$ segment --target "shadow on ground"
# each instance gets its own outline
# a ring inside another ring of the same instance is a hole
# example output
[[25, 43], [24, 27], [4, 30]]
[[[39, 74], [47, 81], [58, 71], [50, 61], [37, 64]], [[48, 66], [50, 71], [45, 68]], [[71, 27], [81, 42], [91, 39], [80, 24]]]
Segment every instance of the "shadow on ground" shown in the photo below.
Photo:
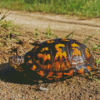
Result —
[[[43, 78], [41, 78], [38, 74], [37, 76], [36, 71], [33, 75], [33, 71], [29, 70], [26, 70], [26, 73], [27, 71], [29, 75], [30, 73], [30, 77], [32, 80], [36, 80], [34, 82], [25, 77], [23, 74], [17, 71], [12, 67], [8, 64], [10, 63], [4, 63], [6, 64], [1, 64], [0, 67], [0, 79], [5, 82], [15, 83], [20, 84], [30, 84], [28, 85], [38, 84], [38, 80], [42, 80], [44, 84], [45, 83], [50, 83], [55, 82], [55, 80], [49, 81], [48, 79], [48, 81]], [[63, 80], [59, 80], [62, 81], [66, 79], [61, 79]], [[71, 78], [70, 76], [69, 78]]]
[[25, 75], [23, 75], [19, 72], [18, 72], [7, 63], [3, 64], [1, 64], [0, 67], [0, 78], [2, 81], [14, 83], [21, 84], [36, 84], [32, 82], [28, 79], [23, 76]]
[[[0, 79], [5, 82], [15, 83], [20, 84], [27, 84], [31, 85], [36, 84], [39, 82], [37, 80], [41, 79], [40, 78], [39, 76], [37, 79], [36, 75], [33, 75], [33, 71], [31, 72], [32, 71], [27, 71], [30, 73], [31, 77], [32, 78], [34, 78], [32, 79], [37, 81], [35, 82], [34, 82], [25, 77], [23, 74], [17, 71], [12, 67], [8, 64], [10, 63], [4, 63], [6, 64], [1, 64], [0, 67]], [[96, 74], [92, 75], [95, 76], [96, 76], [97, 79], [100, 79], [100, 71], [99, 73], [96, 69]], [[49, 82], [51, 83], [51, 81], [46, 81], [46, 83], [50, 83]], [[87, 80], [92, 80], [90, 79], [89, 79], [85, 77]], [[65, 80], [63, 79], [61, 80], [59, 81], [61, 81]], [[72, 77], [67, 78], [69, 79]], [[79, 76], [82, 77], [84, 76]], [[52, 82], [54, 82], [53, 80]]]

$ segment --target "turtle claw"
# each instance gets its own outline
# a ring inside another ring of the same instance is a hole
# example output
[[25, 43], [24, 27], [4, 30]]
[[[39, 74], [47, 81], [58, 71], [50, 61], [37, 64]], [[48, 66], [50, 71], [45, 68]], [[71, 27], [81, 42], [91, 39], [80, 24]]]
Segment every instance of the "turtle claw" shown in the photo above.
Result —
[[50, 89], [46, 88], [40, 86], [40, 90], [43, 91], [48, 91]]
[[[42, 80], [38, 80], [39, 86], [38, 84], [38, 89], [41, 91], [48, 91], [50, 89], [46, 88], [46, 87], [47, 86], [43, 87], [41, 86], [43, 82]], [[46, 85], [46, 83], [44, 84]]]

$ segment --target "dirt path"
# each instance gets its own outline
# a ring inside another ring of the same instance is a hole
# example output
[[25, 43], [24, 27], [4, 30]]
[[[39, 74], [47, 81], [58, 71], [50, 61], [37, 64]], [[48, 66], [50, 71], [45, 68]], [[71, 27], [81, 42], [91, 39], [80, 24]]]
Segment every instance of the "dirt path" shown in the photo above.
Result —
[[42, 13], [32, 13], [20, 11], [9, 11], [10, 14], [6, 17], [6, 20], [14, 20], [14, 22], [15, 24], [24, 25], [24, 27], [31, 29], [31, 30], [37, 28], [37, 27], [42, 30], [43, 30], [48, 27], [49, 24], [51, 28], [51, 29], [56, 31], [63, 32], [70, 32], [74, 31], [78, 33], [81, 31], [82, 35], [84, 31], [84, 35], [87, 34], [95, 34], [95, 33], [99, 34], [100, 28], [100, 20], [99, 18], [95, 19], [87, 20], [80, 20], [78, 17], [63, 15], [48, 14]]
[[87, 37], [94, 34], [96, 35], [93, 37], [99, 39], [100, 35], [100, 19], [98, 18], [87, 20], [81, 20], [77, 17], [65, 15], [57, 15], [53, 14], [37, 13], [31, 13], [23, 11], [9, 11], [10, 14], [6, 17], [6, 20], [14, 20], [14, 23], [20, 25], [25, 25], [23, 26], [25, 30], [28, 30], [33, 32], [34, 30], [34, 29], [38, 28], [39, 31], [44, 32], [49, 25], [51, 29], [54, 33], [59, 35], [59, 37], [65, 36], [70, 33], [73, 32], [74, 32], [75, 35], [74, 36], [75, 39], [79, 39], [83, 40]]
[[[94, 81], [88, 80], [83, 77], [77, 77], [77, 76], [70, 79], [66, 79], [65, 81], [61, 82], [50, 83], [49, 82], [48, 87], [50, 90], [46, 92], [40, 91], [36, 91], [35, 89], [36, 85], [30, 85], [30, 84], [27, 79], [26, 79], [18, 73], [7, 64], [6, 67], [6, 69], [7, 70], [2, 69], [0, 72], [0, 76], [6, 77], [2, 79], [1, 78], [0, 85], [0, 100], [100, 100], [100, 83], [96, 81]], [[90, 39], [89, 44], [85, 44], [89, 46], [90, 46], [94, 43], [96, 44], [100, 44], [100, 19], [98, 18], [87, 20], [81, 20], [77, 17], [73, 16], [61, 15], [50, 14], [40, 13], [32, 13], [21, 11], [9, 11], [10, 14], [6, 17], [6, 20], [14, 20], [13, 22], [16, 24], [21, 25], [25, 31], [28, 32], [34, 32], [34, 29], [38, 28], [39, 31], [42, 32], [46, 31], [46, 27], [47, 28], [49, 24], [53, 33], [57, 35], [59, 37], [64, 37], [69, 34], [69, 33], [74, 32], [74, 36], [73, 38], [80, 41], [81, 42], [89, 36], [94, 35], [93, 38]], [[11, 79], [12, 81], [10, 82], [3, 82], [6, 80], [1, 80], [4, 79], [7, 77], [9, 78], [13, 78]], [[94, 55], [97, 57], [95, 58], [100, 58], [100, 51], [98, 51], [99, 54], [94, 53]], [[29, 36], [29, 40], [30, 38], [32, 36]], [[100, 74], [100, 71], [97, 72]], [[1, 66], [5, 66], [5, 65], [1, 65]], [[2, 16], [1, 14], [0, 17]], [[5, 68], [5, 67], [1, 67], [4, 68]], [[6, 76], [5, 74], [6, 72]]]

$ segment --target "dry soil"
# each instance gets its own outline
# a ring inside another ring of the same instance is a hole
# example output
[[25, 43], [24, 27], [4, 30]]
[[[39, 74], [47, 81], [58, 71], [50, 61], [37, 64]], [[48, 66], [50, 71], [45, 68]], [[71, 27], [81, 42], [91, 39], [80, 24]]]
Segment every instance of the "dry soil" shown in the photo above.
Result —
[[[21, 74], [20, 73], [15, 71], [8, 63], [8, 59], [10, 56], [15, 54], [16, 50], [18, 50], [18, 55], [23, 55], [34, 47], [34, 46], [30, 44], [33, 43], [36, 39], [34, 35], [34, 30], [38, 29], [39, 35], [37, 36], [37, 40], [41, 41], [40, 42], [44, 41], [48, 39], [47, 37], [46, 30], [49, 25], [51, 29], [51, 33], [56, 35], [60, 38], [67, 36], [69, 33], [73, 32], [73, 38], [81, 42], [90, 36], [95, 35], [85, 44], [91, 49], [93, 46], [93, 44], [100, 44], [100, 18], [85, 19], [83, 20], [75, 16], [61, 15], [49, 14], [36, 12], [34, 13], [22, 11], [8, 11], [9, 15], [5, 18], [7, 21], [12, 20], [14, 24], [16, 24], [20, 26], [18, 30], [16, 30], [22, 34], [20, 35], [13, 35], [13, 32], [12, 32], [8, 30], [7, 32], [11, 32], [9, 36], [6, 32], [7, 31], [0, 28], [1, 31], [0, 36], [1, 47], [0, 48], [0, 96], [0, 100], [100, 100], [100, 67], [99, 65], [94, 73], [93, 71], [93, 78], [95, 78], [99, 80], [98, 82], [93, 79], [88, 78], [84, 76], [75, 76], [69, 79], [62, 81], [50, 83], [47, 83], [47, 88], [50, 90], [46, 91], [40, 91], [36, 90], [37, 85], [33, 83], [33, 84]], [[96, 59], [100, 59], [100, 53], [99, 49], [95, 51], [91, 51], [95, 57]], [[49, 38], [55, 38], [54, 35], [50, 35]], [[16, 39], [18, 40], [16, 43]], [[2, 15], [1, 13], [0, 18]], [[19, 47], [18, 48], [18, 49], [15, 48]]]

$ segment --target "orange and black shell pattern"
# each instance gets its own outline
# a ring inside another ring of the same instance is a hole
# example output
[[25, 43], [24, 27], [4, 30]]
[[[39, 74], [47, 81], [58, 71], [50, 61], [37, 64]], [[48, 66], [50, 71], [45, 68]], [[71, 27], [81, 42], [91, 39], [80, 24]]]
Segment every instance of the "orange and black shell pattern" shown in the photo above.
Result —
[[25, 54], [25, 65], [31, 69], [33, 71], [34, 71], [42, 77], [44, 77], [49, 80], [54, 80], [67, 77], [72, 76], [78, 73], [80, 74], [83, 73], [87, 73], [96, 68], [96, 64], [95, 60], [89, 50], [85, 45], [78, 42], [76, 40], [64, 38], [60, 38], [58, 39], [54, 39], [43, 42], [39, 44], [34, 48], [32, 50]]

